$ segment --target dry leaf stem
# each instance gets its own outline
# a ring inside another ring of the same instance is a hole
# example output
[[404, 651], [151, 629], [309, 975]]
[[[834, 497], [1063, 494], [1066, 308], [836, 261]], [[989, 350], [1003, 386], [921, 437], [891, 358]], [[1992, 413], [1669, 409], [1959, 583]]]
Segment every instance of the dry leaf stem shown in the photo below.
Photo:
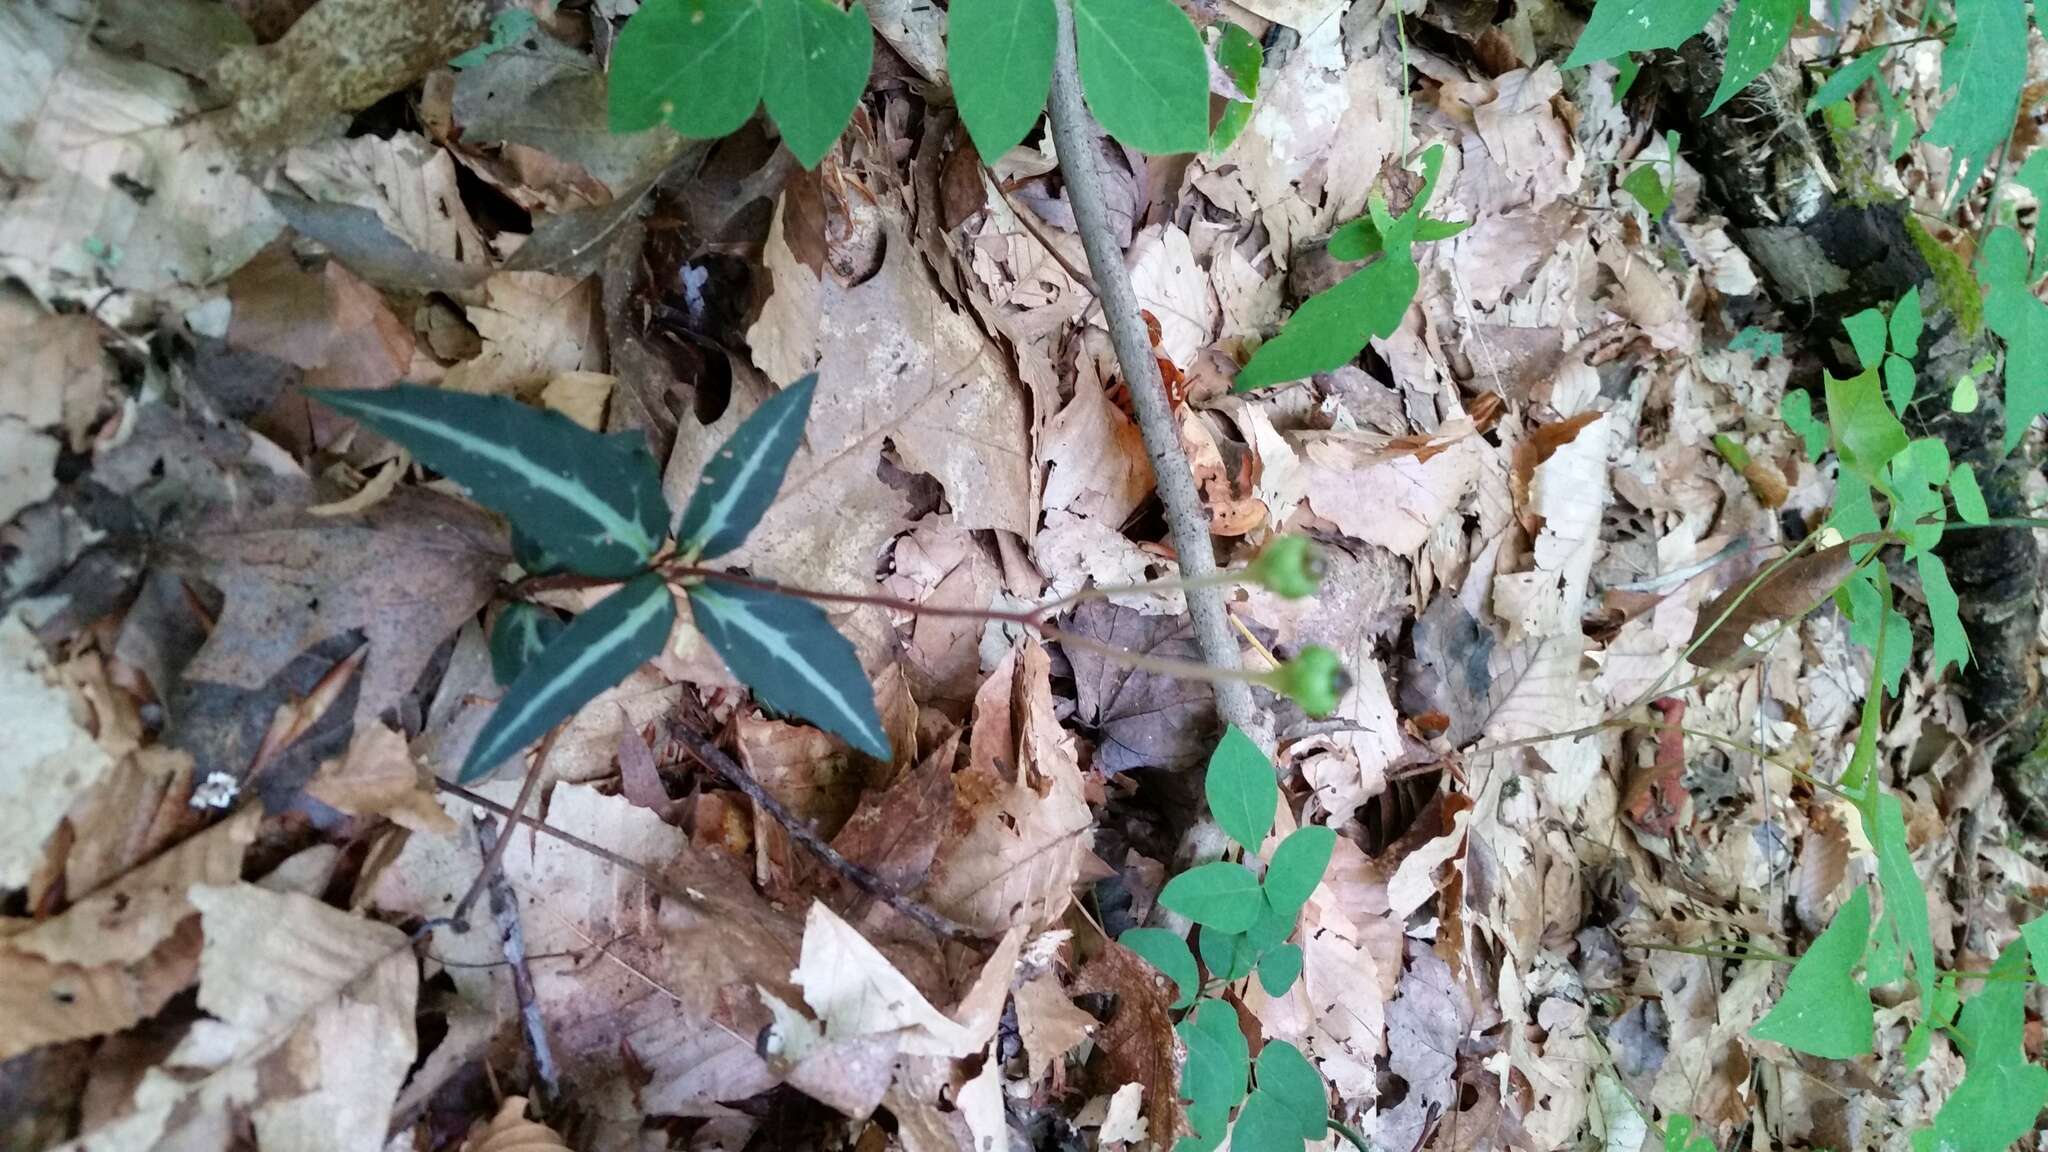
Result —
[[[1056, 55], [1049, 104], [1051, 126], [1070, 203], [1151, 464], [1182, 574], [1196, 586], [1216, 571], [1209, 521], [1184, 452], [1125, 263], [1109, 221], [1100, 175], [1096, 128], [1084, 104], [1078, 70], [1073, 11], [1069, 0], [1054, 0], [1057, 20]], [[1186, 595], [1197, 647], [1206, 663], [1231, 672], [1239, 668], [1239, 649], [1230, 630], [1223, 596], [1215, 588], [1191, 587]], [[1220, 719], [1249, 731], [1255, 730], [1255, 708], [1248, 684], [1236, 680], [1214, 684]]]
[[[501, 869], [489, 870], [490, 905], [499, 933], [505, 959], [509, 968], [522, 1025], [534, 1066], [534, 1075], [543, 1105], [550, 1107], [560, 1098], [559, 1074], [535, 993], [527, 956], [517, 899]], [[503, 832], [481, 811], [473, 817], [481, 848], [495, 860], [502, 844], [509, 841], [512, 831], [509, 818]]]

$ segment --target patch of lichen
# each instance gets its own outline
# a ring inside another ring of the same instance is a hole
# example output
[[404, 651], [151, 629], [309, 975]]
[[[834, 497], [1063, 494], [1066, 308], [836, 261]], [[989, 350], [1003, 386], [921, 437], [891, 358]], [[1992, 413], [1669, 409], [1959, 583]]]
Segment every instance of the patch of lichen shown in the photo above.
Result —
[[1934, 237], [1910, 214], [1904, 220], [1908, 232], [1933, 275], [1941, 302], [1957, 320], [1961, 334], [1967, 338], [1975, 338], [1981, 330], [1983, 319], [1983, 302], [1980, 286], [1964, 258]]

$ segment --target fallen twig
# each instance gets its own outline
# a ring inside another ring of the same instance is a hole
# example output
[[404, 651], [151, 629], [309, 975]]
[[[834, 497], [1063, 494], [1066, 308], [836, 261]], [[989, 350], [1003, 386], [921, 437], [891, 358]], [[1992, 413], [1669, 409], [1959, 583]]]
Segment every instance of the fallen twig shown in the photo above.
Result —
[[[534, 1064], [534, 1077], [543, 1105], [551, 1108], [560, 1096], [559, 1074], [535, 994], [528, 964], [516, 895], [500, 869], [488, 871], [491, 909], [497, 924], [505, 959], [510, 971], [523, 1029]], [[504, 835], [486, 814], [478, 812], [473, 817], [480, 845], [488, 857], [496, 858], [499, 844], [510, 837], [510, 819]]]

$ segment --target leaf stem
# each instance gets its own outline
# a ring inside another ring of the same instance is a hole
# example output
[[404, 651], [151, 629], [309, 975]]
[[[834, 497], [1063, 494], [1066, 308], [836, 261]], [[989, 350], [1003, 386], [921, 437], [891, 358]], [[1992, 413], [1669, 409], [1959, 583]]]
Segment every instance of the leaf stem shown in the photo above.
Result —
[[1330, 1130], [1336, 1132], [1360, 1152], [1374, 1152], [1372, 1146], [1357, 1132], [1334, 1116], [1330, 1116], [1327, 1121]]

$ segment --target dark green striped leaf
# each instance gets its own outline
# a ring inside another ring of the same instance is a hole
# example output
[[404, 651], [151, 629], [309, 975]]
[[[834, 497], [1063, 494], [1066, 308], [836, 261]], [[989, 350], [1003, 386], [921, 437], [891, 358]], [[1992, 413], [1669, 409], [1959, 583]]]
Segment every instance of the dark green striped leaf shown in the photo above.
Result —
[[493, 674], [500, 685], [508, 686], [515, 682], [520, 674], [540, 656], [550, 641], [564, 630], [565, 624], [550, 610], [529, 602], [514, 602], [500, 614], [493, 628], [489, 645]]
[[714, 582], [688, 588], [696, 625], [731, 670], [766, 707], [804, 720], [847, 740], [854, 748], [883, 760], [891, 757], [891, 745], [874, 705], [870, 685], [851, 644], [833, 628], [822, 609], [796, 597], [731, 583]]
[[675, 618], [674, 601], [659, 573], [646, 573], [629, 582], [572, 622], [517, 677], [476, 739], [459, 777], [464, 783], [486, 774], [661, 651]]
[[774, 501], [803, 430], [814, 393], [816, 374], [809, 375], [762, 403], [709, 460], [685, 510], [678, 533], [683, 555], [702, 559], [715, 558], [738, 548]]
[[472, 498], [506, 516], [549, 554], [574, 571], [598, 577], [625, 577], [641, 569], [655, 554], [665, 534], [668, 513], [661, 491], [659, 470], [639, 438], [609, 437], [590, 432], [558, 413], [535, 409], [507, 398], [478, 396], [408, 385], [379, 390], [317, 390], [311, 394], [338, 411], [354, 417], [410, 449], [418, 460], [468, 488]]

